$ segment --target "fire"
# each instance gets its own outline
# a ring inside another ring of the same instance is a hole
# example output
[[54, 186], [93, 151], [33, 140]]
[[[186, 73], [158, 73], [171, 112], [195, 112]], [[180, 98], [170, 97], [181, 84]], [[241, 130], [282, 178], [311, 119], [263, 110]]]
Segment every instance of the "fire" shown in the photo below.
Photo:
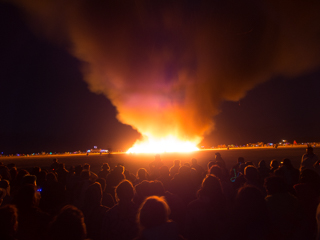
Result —
[[199, 141], [189, 141], [181, 140], [176, 137], [172, 136], [167, 136], [169, 137], [162, 138], [160, 139], [152, 137], [147, 137], [146, 136], [144, 140], [137, 140], [133, 146], [126, 152], [129, 153], [153, 153], [174, 152], [190, 152], [199, 150], [200, 149], [196, 146], [198, 142]]

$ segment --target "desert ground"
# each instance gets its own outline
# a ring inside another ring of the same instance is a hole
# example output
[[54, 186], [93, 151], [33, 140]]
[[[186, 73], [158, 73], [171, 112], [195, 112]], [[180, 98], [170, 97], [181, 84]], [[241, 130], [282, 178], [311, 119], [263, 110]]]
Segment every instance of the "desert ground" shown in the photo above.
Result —
[[[60, 162], [65, 164], [67, 169], [80, 164], [89, 163], [93, 172], [99, 172], [102, 163], [108, 162], [111, 168], [120, 163], [126, 167], [126, 169], [135, 174], [138, 169], [142, 167], [148, 169], [148, 166], [154, 159], [155, 154], [133, 154], [119, 153], [107, 154], [90, 154], [89, 155], [83, 154], [42, 155], [23, 157], [0, 157], [0, 161], [4, 164], [15, 163], [18, 169], [25, 169], [30, 170], [33, 166], [38, 166], [42, 168], [49, 169], [55, 157]], [[190, 162], [192, 158], [196, 158], [199, 164], [205, 167], [210, 160], [214, 160], [214, 156], [216, 152], [219, 152], [226, 163], [228, 168], [230, 168], [237, 162], [237, 158], [241, 156], [245, 158], [245, 161], [252, 161], [257, 166], [259, 161], [265, 160], [268, 165], [273, 158], [280, 162], [282, 159], [286, 158], [290, 159], [295, 167], [298, 168], [301, 160], [301, 156], [305, 153], [305, 147], [301, 147], [269, 148], [250, 148], [224, 149], [203, 150], [187, 153], [162, 153], [161, 158], [168, 167], [172, 166], [174, 160], [179, 159], [181, 163]], [[319, 157], [320, 152], [320, 148], [315, 148], [314, 151]]]

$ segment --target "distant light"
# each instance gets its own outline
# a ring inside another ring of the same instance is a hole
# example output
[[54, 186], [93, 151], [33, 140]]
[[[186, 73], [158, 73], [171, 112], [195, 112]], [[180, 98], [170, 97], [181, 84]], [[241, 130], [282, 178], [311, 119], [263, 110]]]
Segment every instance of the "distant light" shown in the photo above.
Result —
[[97, 149], [97, 146], [94, 146], [94, 149]]
[[50, 155], [52, 155], [52, 152], [50, 152]]

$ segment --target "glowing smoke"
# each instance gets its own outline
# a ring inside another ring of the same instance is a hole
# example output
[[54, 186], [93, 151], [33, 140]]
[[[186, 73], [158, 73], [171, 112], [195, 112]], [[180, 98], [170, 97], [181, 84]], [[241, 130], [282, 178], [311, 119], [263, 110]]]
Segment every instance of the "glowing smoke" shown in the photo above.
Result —
[[170, 134], [178, 136], [183, 139], [200, 142], [203, 136], [214, 128], [213, 117], [219, 113], [219, 104], [225, 100], [238, 100], [256, 85], [276, 75], [295, 75], [311, 69], [319, 64], [320, 50], [320, 1], [253, 1], [227, 1], [193, 1], [139, 0], [135, 1], [125, 0], [116, 1], [78, 0], [69, 1], [63, 0], [16, 0], [17, 4], [23, 7], [32, 18], [33, 26], [50, 37], [68, 44], [71, 53], [84, 62], [83, 72], [90, 89], [95, 92], [105, 94], [117, 108], [119, 121], [130, 125], [141, 133], [159, 137], [164, 137]]

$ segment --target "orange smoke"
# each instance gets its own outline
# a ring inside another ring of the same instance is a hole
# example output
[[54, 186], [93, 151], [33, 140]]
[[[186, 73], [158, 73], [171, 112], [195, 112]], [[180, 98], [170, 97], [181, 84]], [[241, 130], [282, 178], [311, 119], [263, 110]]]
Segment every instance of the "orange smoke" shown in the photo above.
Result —
[[67, 43], [71, 53], [84, 62], [83, 73], [91, 91], [105, 94], [117, 108], [119, 121], [131, 126], [151, 141], [159, 143], [165, 139], [192, 143], [193, 148], [214, 126], [213, 117], [219, 113], [219, 105], [223, 100], [236, 101], [244, 97], [248, 90], [274, 76], [281, 74], [289, 75], [298, 74], [319, 65], [320, 48], [319, 3], [310, 0], [299, 3], [292, 1], [238, 1], [234, 0], [224, 1], [156, 1], [127, 1], [43, 0], [39, 1], [15, 0], [28, 12], [34, 27], [50, 37]]

